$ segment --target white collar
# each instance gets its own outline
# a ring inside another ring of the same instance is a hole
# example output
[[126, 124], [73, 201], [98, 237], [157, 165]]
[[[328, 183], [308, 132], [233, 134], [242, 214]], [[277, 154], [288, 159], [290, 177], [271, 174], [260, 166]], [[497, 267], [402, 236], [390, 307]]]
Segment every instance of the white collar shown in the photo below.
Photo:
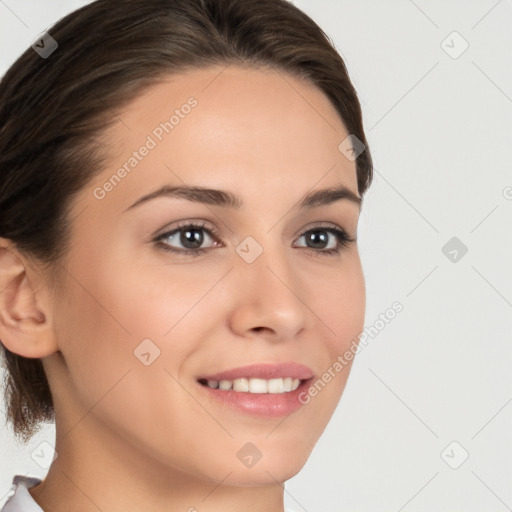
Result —
[[34, 500], [28, 491], [28, 489], [42, 482], [42, 480], [38, 478], [21, 475], [15, 475], [12, 482], [11, 493], [0, 512], [44, 512]]

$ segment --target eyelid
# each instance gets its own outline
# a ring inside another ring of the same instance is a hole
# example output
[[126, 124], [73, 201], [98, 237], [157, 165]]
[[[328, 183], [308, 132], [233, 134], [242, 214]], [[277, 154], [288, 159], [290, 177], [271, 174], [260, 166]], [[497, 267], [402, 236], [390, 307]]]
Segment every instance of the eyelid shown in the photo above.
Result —
[[328, 221], [319, 221], [317, 222], [313, 222], [304, 227], [302, 227], [298, 234], [300, 235], [315, 229], [320, 228], [326, 228], [341, 229], [345, 231], [346, 231], [343, 227], [335, 223]]
[[350, 236], [350, 230], [344, 227], [340, 224], [335, 223], [328, 221], [317, 221], [319, 222], [314, 222], [301, 229], [294, 237], [299, 237], [311, 231], [314, 231], [318, 229], [332, 229], [336, 231], [341, 231], [345, 233], [349, 240], [353, 242], [357, 241], [357, 231], [354, 237]]
[[192, 218], [180, 221], [177, 221], [177, 224], [173, 223], [159, 230], [152, 236], [152, 240], [154, 240], [162, 237], [165, 235], [169, 235], [172, 233], [193, 225], [198, 229], [200, 228], [210, 232], [217, 237], [220, 238], [220, 234], [218, 230], [211, 224], [209, 222], [202, 219], [197, 219]]

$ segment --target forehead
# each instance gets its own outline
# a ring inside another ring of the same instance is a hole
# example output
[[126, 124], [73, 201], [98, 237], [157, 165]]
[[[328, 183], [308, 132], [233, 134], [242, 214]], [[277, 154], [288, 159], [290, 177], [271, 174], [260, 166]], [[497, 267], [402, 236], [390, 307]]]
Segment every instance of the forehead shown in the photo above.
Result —
[[201, 108], [196, 111], [202, 112], [204, 116], [214, 114], [217, 118], [221, 112], [224, 120], [248, 120], [250, 115], [259, 112], [254, 120], [262, 122], [268, 121], [270, 116], [274, 124], [276, 120], [284, 122], [300, 116], [306, 119], [316, 119], [313, 128], [317, 128], [323, 125], [334, 133], [345, 126], [336, 110], [322, 90], [312, 83], [279, 70], [264, 66], [255, 67], [228, 65], [215, 65], [207, 68], [191, 69], [164, 77], [159, 81], [146, 89], [120, 112], [119, 117], [128, 124], [132, 121], [142, 122], [154, 120], [154, 116], [161, 117], [171, 114], [191, 97], [195, 97], [200, 103]]
[[[104, 134], [104, 141], [112, 150], [112, 160], [99, 182], [123, 165], [129, 172], [109, 198], [120, 198], [120, 189], [128, 202], [164, 183], [197, 185], [236, 190], [238, 195], [260, 191], [267, 196], [277, 188], [301, 197], [308, 189], [344, 184], [357, 194], [357, 180], [354, 162], [347, 159], [337, 147], [349, 135], [338, 113], [326, 95], [317, 87], [306, 81], [269, 68], [253, 68], [226, 65], [192, 70], [169, 76], [148, 88], [117, 114], [119, 121]], [[152, 148], [142, 156], [133, 154], [145, 146]], [[131, 159], [134, 166], [125, 166]]]

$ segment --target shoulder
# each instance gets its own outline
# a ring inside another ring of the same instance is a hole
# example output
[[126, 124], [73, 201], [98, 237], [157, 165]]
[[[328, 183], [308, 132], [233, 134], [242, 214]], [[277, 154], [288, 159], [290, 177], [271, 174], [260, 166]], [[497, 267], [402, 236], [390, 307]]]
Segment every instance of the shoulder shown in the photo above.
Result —
[[23, 475], [15, 475], [13, 478], [11, 490], [8, 496], [8, 498], [0, 512], [44, 512], [34, 500], [28, 491], [32, 487], [40, 483], [43, 480], [36, 478]]

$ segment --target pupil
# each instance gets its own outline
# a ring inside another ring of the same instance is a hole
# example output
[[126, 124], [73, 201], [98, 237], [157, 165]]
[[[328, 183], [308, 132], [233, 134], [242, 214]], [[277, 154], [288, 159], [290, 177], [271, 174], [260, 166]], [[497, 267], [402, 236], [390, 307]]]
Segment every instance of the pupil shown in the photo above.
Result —
[[202, 244], [203, 240], [203, 236], [201, 230], [195, 229], [190, 229], [183, 232], [181, 238], [180, 242], [186, 247], [190, 244], [198, 246], [190, 247], [188, 248], [197, 248]]
[[311, 232], [310, 236], [313, 242], [313, 244], [318, 244], [319, 241], [320, 243], [321, 244], [327, 242], [325, 232], [321, 231], [313, 231], [315, 232]]

